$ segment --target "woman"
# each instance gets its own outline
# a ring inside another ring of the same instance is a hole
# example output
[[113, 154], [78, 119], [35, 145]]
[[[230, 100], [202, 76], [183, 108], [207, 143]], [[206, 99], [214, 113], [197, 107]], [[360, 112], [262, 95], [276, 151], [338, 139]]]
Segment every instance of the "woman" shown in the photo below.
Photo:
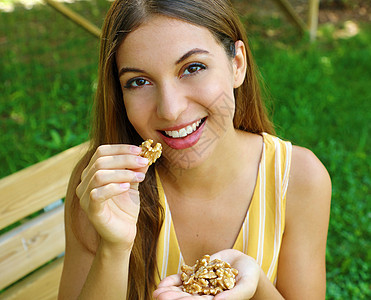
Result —
[[[265, 111], [254, 72], [254, 65], [242, 25], [227, 0], [200, 1], [188, 0], [123, 0], [114, 2], [107, 15], [102, 35], [98, 86], [95, 105], [96, 113], [91, 148], [73, 171], [66, 199], [66, 252], [59, 299], [170, 299], [210, 297], [182, 293], [178, 267], [184, 263], [191, 265], [204, 254], [211, 254], [229, 262], [239, 270], [236, 286], [214, 297], [218, 299], [317, 299], [325, 297], [325, 252], [331, 192], [331, 184], [327, 171], [309, 150], [294, 146], [273, 136], [274, 131]], [[140, 143], [148, 137], [163, 145], [163, 155], [154, 166], [148, 167], [148, 161], [140, 156]]]

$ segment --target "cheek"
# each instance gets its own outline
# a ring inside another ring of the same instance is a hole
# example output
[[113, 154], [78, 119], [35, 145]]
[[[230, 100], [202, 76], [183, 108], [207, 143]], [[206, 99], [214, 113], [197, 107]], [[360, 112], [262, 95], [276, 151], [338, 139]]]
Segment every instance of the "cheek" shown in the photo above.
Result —
[[225, 112], [229, 114], [234, 111], [235, 104], [233, 84], [226, 80], [224, 76], [214, 77], [214, 80], [206, 80], [197, 85], [193, 90], [193, 95], [199, 99], [200, 103], [211, 111], [211, 112], [216, 111], [225, 110]]
[[151, 114], [152, 115], [150, 106], [148, 103], [144, 103], [144, 101], [135, 101], [134, 99], [130, 99], [130, 97], [127, 98], [129, 99], [124, 99], [124, 103], [126, 110], [127, 115], [130, 122], [138, 133], [139, 135], [143, 136], [146, 127], [148, 127], [147, 125], [150, 119]]

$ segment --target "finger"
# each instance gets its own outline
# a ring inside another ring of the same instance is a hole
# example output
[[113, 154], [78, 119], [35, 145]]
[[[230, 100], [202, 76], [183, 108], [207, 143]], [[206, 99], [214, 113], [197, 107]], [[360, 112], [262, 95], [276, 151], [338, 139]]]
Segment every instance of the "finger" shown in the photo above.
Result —
[[114, 155], [101, 157], [96, 160], [94, 164], [96, 169], [134, 169], [148, 166], [149, 162], [149, 160], [148, 159], [141, 156], [135, 155], [127, 154], [125, 155]]
[[171, 275], [163, 279], [158, 285], [158, 287], [178, 286], [182, 285], [182, 282], [179, 274], [173, 274], [175, 275]]
[[93, 176], [93, 174], [99, 170], [129, 169], [144, 171], [146, 172], [149, 163], [148, 159], [140, 156], [135, 155], [131, 155], [125, 154], [127, 155], [117, 155], [103, 156], [98, 158], [87, 167], [84, 171], [81, 177], [82, 180]]
[[235, 286], [235, 287], [230, 290], [223, 291], [223, 292], [219, 294], [214, 297], [214, 300], [224, 300], [231, 299], [240, 300], [251, 299], [255, 293], [256, 289], [256, 285], [252, 284], [248, 280], [244, 280], [244, 282], [240, 282], [240, 284]]
[[77, 188], [76, 191], [77, 196], [81, 199], [85, 193], [89, 192], [95, 188], [102, 187], [111, 183], [138, 183], [143, 181], [145, 177], [145, 174], [141, 172], [136, 172], [129, 170], [98, 170], [92, 177], [88, 183], [87, 178], [80, 183]]
[[134, 172], [130, 170], [98, 170], [93, 176], [89, 185], [92, 189], [98, 187], [104, 186], [110, 183], [126, 183], [124, 182], [132, 183], [136, 183], [141, 182], [145, 179], [145, 174], [140, 172]]
[[139, 194], [137, 191], [132, 191], [131, 189], [127, 189], [127, 190], [119, 194], [106, 199], [102, 196], [103, 197], [96, 197], [93, 192], [93, 196], [85, 195], [80, 199], [80, 206], [90, 217], [94, 218], [100, 215], [103, 211], [108, 205], [110, 210], [116, 213], [124, 213], [131, 218], [135, 220], [137, 219], [140, 207]]
[[136, 146], [132, 145], [122, 144], [115, 144], [113, 145], [101, 145], [97, 148], [88, 165], [86, 169], [82, 172], [82, 177], [86, 177], [85, 176], [87, 172], [98, 158], [100, 157], [111, 156], [129, 154], [135, 155], [139, 155], [142, 151], [141, 147]]
[[129, 190], [130, 186], [130, 183], [111, 183], [104, 186], [92, 189], [90, 193], [90, 199], [97, 202], [102, 202], [113, 197], [118, 195], [124, 192]]
[[182, 293], [182, 291], [180, 287], [174, 286], [168, 286], [166, 287], [158, 287], [153, 293], [153, 297], [156, 299], [178, 299], [180, 294]]

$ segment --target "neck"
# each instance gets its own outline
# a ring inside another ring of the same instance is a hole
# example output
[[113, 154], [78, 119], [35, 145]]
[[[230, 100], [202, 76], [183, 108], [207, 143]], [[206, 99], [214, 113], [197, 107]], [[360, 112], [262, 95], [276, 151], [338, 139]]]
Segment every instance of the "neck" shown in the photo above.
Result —
[[214, 199], [218, 195], [222, 194], [226, 191], [227, 187], [231, 187], [231, 183], [241, 176], [244, 171], [243, 165], [249, 164], [249, 155], [242, 155], [247, 150], [243, 137], [247, 134], [234, 130], [228, 136], [228, 141], [223, 141], [219, 143], [221, 146], [214, 149], [207, 159], [199, 165], [195, 167], [187, 169], [176, 168], [165, 163], [159, 166], [158, 170], [161, 178], [164, 184], [165, 192], [172, 195], [183, 196], [189, 199], [194, 199], [194, 201], [199, 201], [202, 199], [206, 201]]

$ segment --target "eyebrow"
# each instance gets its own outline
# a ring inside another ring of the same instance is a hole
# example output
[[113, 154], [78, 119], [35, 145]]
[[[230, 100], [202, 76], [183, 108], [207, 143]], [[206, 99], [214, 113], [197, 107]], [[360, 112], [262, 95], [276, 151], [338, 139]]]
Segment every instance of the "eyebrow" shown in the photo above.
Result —
[[144, 70], [139, 69], [130, 67], [122, 67], [124, 68], [120, 69], [118, 76], [119, 77], [120, 77], [125, 73], [129, 72], [140, 73], [144, 73]]
[[205, 50], [197, 48], [195, 48], [191, 50], [184, 54], [180, 59], [176, 61], [176, 64], [179, 64], [191, 56], [195, 54], [209, 54], [209, 52]]
[[[201, 49], [197, 48], [194, 48], [186, 53], [180, 58], [176, 61], [177, 66], [179, 64], [191, 56], [197, 54], [208, 54], [210, 53], [206, 50]], [[119, 77], [120, 77], [125, 73], [131, 72], [136, 73], [145, 73], [145, 71], [141, 69], [130, 67], [124, 67], [119, 71], [118, 76]]]

